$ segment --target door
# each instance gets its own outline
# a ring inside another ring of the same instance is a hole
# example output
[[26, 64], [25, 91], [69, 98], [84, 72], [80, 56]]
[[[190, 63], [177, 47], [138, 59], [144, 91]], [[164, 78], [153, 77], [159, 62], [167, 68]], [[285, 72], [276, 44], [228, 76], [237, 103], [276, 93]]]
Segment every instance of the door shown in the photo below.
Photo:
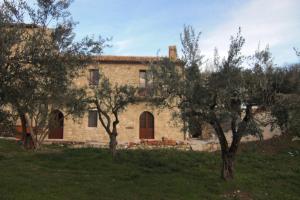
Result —
[[139, 135], [140, 139], [154, 139], [154, 119], [153, 115], [149, 112], [144, 111], [140, 116], [140, 131]]
[[56, 110], [52, 112], [49, 120], [49, 134], [48, 138], [51, 139], [63, 139], [63, 134], [64, 118], [63, 113], [58, 110]]

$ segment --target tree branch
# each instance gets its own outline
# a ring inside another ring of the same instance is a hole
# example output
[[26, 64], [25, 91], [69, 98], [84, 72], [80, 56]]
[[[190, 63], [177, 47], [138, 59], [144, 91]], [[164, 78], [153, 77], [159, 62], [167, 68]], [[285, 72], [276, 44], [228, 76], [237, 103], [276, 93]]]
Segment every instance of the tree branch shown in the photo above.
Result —
[[[94, 101], [94, 102], [97, 108], [98, 112], [99, 119], [103, 127], [104, 127], [108, 134], [111, 134], [110, 125], [110, 118], [101, 108], [97, 100]], [[106, 120], [107, 120], [107, 124], [105, 124], [104, 119], [103, 121], [102, 115], [105, 116]]]
[[218, 137], [220, 145], [221, 145], [221, 150], [224, 151], [228, 151], [228, 143], [223, 130], [218, 119], [213, 111], [212, 110], [211, 116], [209, 122], [213, 127]]
[[233, 132], [233, 138], [229, 151], [230, 152], [234, 154], [237, 152], [238, 146], [243, 135], [247, 128], [248, 123], [252, 117], [251, 108], [252, 110], [252, 105], [248, 104], [246, 108], [246, 113], [242, 121], [242, 122], [239, 123], [237, 130], [235, 128], [235, 132]]

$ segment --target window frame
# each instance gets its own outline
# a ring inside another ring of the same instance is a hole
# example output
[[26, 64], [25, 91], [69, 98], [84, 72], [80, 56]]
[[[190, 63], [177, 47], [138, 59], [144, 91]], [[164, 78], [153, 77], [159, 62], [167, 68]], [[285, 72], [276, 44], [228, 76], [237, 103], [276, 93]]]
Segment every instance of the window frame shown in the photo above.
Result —
[[[89, 83], [89, 86], [95, 86], [99, 85], [100, 75], [99, 69], [95, 68], [91, 69], [89, 69], [89, 75], [88, 79]], [[92, 73], [97, 73], [97, 77], [95, 79], [95, 75]]]
[[[146, 96], [148, 92], [148, 91], [153, 85], [153, 74], [152, 76], [149, 72], [151, 71], [147, 70], [143, 69], [144, 70], [139, 70], [139, 95], [142, 96]], [[141, 83], [141, 76], [142, 78], [141, 74], [144, 73], [144, 80], [145, 82], [143, 86]]]
[[[98, 126], [98, 111], [96, 110], [90, 109], [92, 110], [88, 110], [88, 127], [91, 128], [97, 128]], [[92, 122], [91, 118], [92, 120], [92, 118], [90, 117], [95, 117]], [[91, 115], [92, 112], [94, 115]]]
[[[147, 71], [145, 70], [139, 70], [139, 88], [146, 88], [147, 86]], [[145, 76], [143, 77], [145, 82], [143, 86], [142, 86], [141, 82], [142, 74]]]

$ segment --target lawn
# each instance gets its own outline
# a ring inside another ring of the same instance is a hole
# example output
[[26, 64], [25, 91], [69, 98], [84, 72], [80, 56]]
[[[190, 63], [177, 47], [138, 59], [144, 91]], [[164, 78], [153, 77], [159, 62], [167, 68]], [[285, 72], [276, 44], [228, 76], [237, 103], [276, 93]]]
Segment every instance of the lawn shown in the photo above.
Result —
[[173, 150], [122, 150], [114, 160], [107, 150], [87, 148], [81, 149], [70, 149], [62, 147], [48, 147], [41, 152], [25, 152], [16, 142], [0, 140], [0, 199], [41, 200], [60, 199], [89, 199], [112, 199], [119, 200], [126, 199], [130, 200], [165, 199], [185, 199], [189, 200], [198, 199], [268, 199], [277, 200], [300, 199], [300, 141], [291, 142], [290, 138], [279, 138], [264, 142], [257, 142], [243, 145], [239, 153], [236, 165], [236, 176], [234, 181], [224, 182], [219, 177], [220, 159], [219, 152], [213, 153], [186, 152]]

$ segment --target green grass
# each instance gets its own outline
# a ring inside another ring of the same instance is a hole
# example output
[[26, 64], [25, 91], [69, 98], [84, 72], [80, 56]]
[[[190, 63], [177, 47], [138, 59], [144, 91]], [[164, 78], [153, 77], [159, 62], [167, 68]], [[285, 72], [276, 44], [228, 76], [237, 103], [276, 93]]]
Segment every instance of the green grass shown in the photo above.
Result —
[[[114, 160], [106, 149], [70, 149], [59, 147], [52, 147], [38, 153], [25, 151], [14, 142], [0, 140], [0, 199], [20, 199], [24, 200], [63, 199], [104, 199], [128, 200], [167, 199], [185, 199], [189, 200], [198, 199], [269, 199], [275, 200], [300, 199], [300, 142], [290, 142], [286, 138], [282, 141], [262, 143], [254, 143], [244, 145], [239, 153], [236, 165], [236, 175], [235, 180], [228, 182], [222, 181], [219, 177], [221, 163], [219, 153], [184, 152], [173, 150], [154, 150], [150, 151], [136, 150], [122, 150]], [[292, 157], [289, 152], [294, 153]]]

